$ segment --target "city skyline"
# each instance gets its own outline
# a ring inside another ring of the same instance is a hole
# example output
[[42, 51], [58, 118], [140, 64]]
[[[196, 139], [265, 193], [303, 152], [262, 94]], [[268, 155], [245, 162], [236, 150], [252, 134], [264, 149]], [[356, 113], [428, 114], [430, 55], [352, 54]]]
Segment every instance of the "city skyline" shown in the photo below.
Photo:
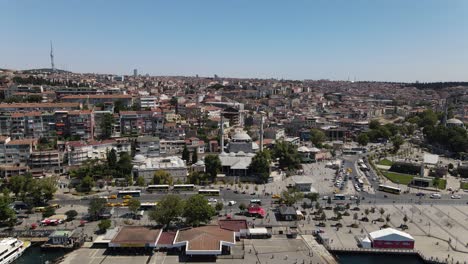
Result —
[[55, 68], [78, 72], [110, 73], [131, 75], [135, 68], [141, 74], [155, 75], [214, 76], [248, 78], [309, 79], [397, 81], [407, 82], [422, 81], [466, 81], [468, 53], [464, 50], [468, 43], [467, 26], [468, 19], [462, 13], [468, 6], [466, 1], [416, 1], [408, 3], [404, 1], [381, 2], [369, 1], [317, 1], [311, 2], [299, 1], [289, 5], [276, 1], [250, 3], [246, 1], [228, 2], [207, 1], [200, 3], [185, 1], [166, 3], [141, 2], [137, 4], [121, 1], [106, 3], [93, 3], [49, 1], [46, 5], [32, 1], [6, 1], [0, 15], [0, 22], [6, 25], [4, 34], [9, 38], [0, 44], [0, 68], [25, 69], [50, 67], [50, 40], [54, 44]]

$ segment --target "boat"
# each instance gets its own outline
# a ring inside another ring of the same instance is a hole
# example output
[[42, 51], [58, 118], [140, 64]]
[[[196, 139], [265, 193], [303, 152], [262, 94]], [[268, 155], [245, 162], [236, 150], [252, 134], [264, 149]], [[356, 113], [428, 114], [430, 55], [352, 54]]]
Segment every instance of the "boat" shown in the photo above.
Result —
[[30, 242], [28, 241], [23, 241], [16, 238], [10, 237], [9, 238], [5, 238], [0, 241], [0, 264], [8, 264], [12, 263], [22, 255], [26, 249], [30, 246]]

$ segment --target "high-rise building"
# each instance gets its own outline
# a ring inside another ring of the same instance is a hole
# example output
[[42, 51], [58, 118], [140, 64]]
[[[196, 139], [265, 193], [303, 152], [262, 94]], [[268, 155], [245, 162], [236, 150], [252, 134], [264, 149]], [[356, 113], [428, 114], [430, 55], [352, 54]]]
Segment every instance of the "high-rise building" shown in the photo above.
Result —
[[134, 69], [133, 72], [134, 77], [137, 77], [138, 75], [138, 70], [136, 69]]

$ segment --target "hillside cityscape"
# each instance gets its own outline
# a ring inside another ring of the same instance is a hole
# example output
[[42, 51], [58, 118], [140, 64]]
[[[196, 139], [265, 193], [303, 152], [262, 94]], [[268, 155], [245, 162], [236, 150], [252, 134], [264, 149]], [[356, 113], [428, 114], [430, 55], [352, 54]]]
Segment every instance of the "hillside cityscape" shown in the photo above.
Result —
[[463, 0], [387, 1], [354, 0], [316, 1], [147, 1], [56, 1], [1, 1], [0, 18], [3, 38], [0, 42], [0, 264], [166, 264], [189, 263], [252, 264], [466, 264], [468, 259], [468, 42], [468, 2]]

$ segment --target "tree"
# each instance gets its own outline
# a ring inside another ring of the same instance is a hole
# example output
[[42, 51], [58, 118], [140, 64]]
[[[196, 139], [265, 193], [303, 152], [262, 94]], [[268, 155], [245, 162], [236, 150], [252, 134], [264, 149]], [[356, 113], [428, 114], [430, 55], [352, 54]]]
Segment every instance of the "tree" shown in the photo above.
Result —
[[71, 221], [72, 220], [78, 215], [78, 212], [75, 210], [69, 210], [65, 212], [65, 214], [67, 217], [67, 219]]
[[369, 142], [369, 136], [365, 133], [360, 133], [357, 138], [357, 140], [358, 144], [362, 146], [366, 146]]
[[309, 199], [310, 200], [312, 201], [310, 202], [314, 202], [318, 200], [319, 194], [317, 193], [310, 192], [312, 193], [308, 193], [304, 195], [304, 197]]
[[270, 175], [270, 167], [271, 159], [270, 155], [268, 151], [264, 150], [265, 151], [261, 151], [257, 152], [255, 156], [253, 157], [248, 169], [253, 173], [256, 175], [260, 176], [260, 178], [262, 182], [266, 182], [268, 179]]
[[311, 141], [316, 147], [320, 148], [322, 147], [322, 143], [326, 140], [326, 136], [324, 132], [323, 131], [319, 129], [313, 128], [310, 132], [310, 137]]
[[207, 177], [207, 176], [205, 173], [197, 171], [194, 171], [190, 173], [188, 179], [189, 183], [199, 185], [206, 181]]
[[379, 212], [381, 216], [380, 218], [382, 219], [384, 212], [385, 214], [385, 209], [384, 208], [380, 208]]
[[293, 205], [304, 198], [304, 197], [303, 193], [291, 188], [291, 189], [282, 192], [281, 200], [282, 198], [282, 200], [286, 205], [291, 206]]
[[185, 144], [182, 152], [182, 160], [186, 161], [186, 164], [189, 164], [190, 160], [190, 153], [186, 145]]
[[105, 231], [111, 227], [111, 220], [107, 219], [103, 219], [99, 222], [98, 226], [99, 230], [104, 231]]
[[205, 158], [205, 164], [206, 172], [212, 181], [213, 180], [214, 180], [219, 172], [220, 172], [222, 167], [221, 162], [218, 155], [207, 155]]
[[56, 178], [52, 177], [50, 177], [46, 178], [40, 179], [40, 183], [44, 201], [47, 202], [50, 200], [52, 200], [54, 195], [57, 190], [57, 182]]
[[239, 206], [239, 210], [243, 211], [247, 209], [246, 205], [244, 203], [240, 203]]
[[145, 180], [143, 176], [138, 176], [136, 180], [136, 185], [142, 187], [144, 187], [146, 184]]
[[389, 223], [391, 218], [390, 215], [391, 214], [387, 214], [385, 219], [386, 221], [387, 226], [388, 224]]
[[406, 224], [408, 220], [408, 218], [406, 214], [405, 214], [403, 218], [404, 223]]
[[273, 158], [278, 160], [279, 164], [279, 167], [284, 169], [291, 170], [300, 168], [301, 158], [300, 160], [300, 155], [298, 154], [296, 146], [295, 146], [288, 142], [284, 141], [278, 141], [275, 145], [272, 151], [272, 156]]
[[221, 202], [217, 202], [215, 206], [215, 210], [219, 212], [220, 211], [223, 209], [223, 203]]
[[105, 113], [102, 118], [100, 125], [101, 133], [100, 137], [102, 138], [100, 139], [109, 139], [112, 135], [112, 127], [114, 122], [114, 118], [112, 114], [108, 113]]
[[129, 200], [128, 205], [129, 211], [133, 213], [134, 214], [136, 214], [141, 205], [141, 202], [137, 199], [132, 198], [132, 199]]
[[4, 196], [0, 196], [0, 223], [2, 223], [6, 224], [10, 227], [14, 226], [16, 222], [16, 214], [14, 210], [10, 207], [10, 201], [11, 203], [10, 197], [2, 195]]
[[113, 148], [108, 152], [107, 157], [107, 163], [110, 169], [111, 168], [116, 168], [117, 164], [117, 154], [115, 149]]
[[397, 135], [393, 137], [392, 136], [392, 140], [391, 138], [393, 145], [393, 152], [396, 153], [397, 153], [400, 148], [400, 147], [404, 142], [403, 138], [401, 136]]
[[179, 217], [184, 213], [184, 201], [177, 195], [167, 195], [162, 197], [162, 198], [158, 203], [149, 213], [149, 218], [154, 221], [164, 226], [168, 226], [173, 221]]
[[90, 203], [88, 208], [88, 212], [92, 220], [93, 219], [97, 219], [100, 212], [104, 209], [106, 204], [106, 200], [101, 198], [94, 198], [90, 200]]
[[203, 195], [194, 195], [189, 198], [185, 203], [184, 212], [183, 216], [186, 218], [186, 222], [192, 225], [197, 226], [204, 222], [206, 223], [210, 221], [212, 216], [215, 215], [215, 210], [208, 202]]
[[194, 164], [198, 161], [198, 157], [197, 148], [195, 148], [192, 154], [192, 163]]
[[374, 119], [375, 120], [371, 120], [369, 124], [369, 128], [372, 129], [378, 129], [380, 127], [380, 123], [379, 121]]
[[42, 217], [45, 218], [49, 217], [55, 214], [55, 209], [53, 207], [49, 206], [48, 207], [47, 206], [42, 214]]
[[8, 179], [8, 183], [9, 189], [15, 194], [16, 198], [20, 192], [24, 190], [26, 179], [24, 176], [18, 175], [17, 176], [13, 176]]
[[91, 176], [85, 176], [81, 181], [79, 188], [80, 186], [80, 191], [85, 192], [90, 192], [94, 186], [96, 184]]
[[131, 175], [132, 169], [133, 168], [132, 159], [130, 155], [126, 152], [122, 152], [120, 155], [119, 161], [117, 163], [117, 170], [123, 177]]
[[163, 170], [159, 170], [155, 172], [153, 178], [152, 183], [157, 185], [160, 184], [167, 184], [171, 185], [173, 182], [173, 180], [171, 174]]

